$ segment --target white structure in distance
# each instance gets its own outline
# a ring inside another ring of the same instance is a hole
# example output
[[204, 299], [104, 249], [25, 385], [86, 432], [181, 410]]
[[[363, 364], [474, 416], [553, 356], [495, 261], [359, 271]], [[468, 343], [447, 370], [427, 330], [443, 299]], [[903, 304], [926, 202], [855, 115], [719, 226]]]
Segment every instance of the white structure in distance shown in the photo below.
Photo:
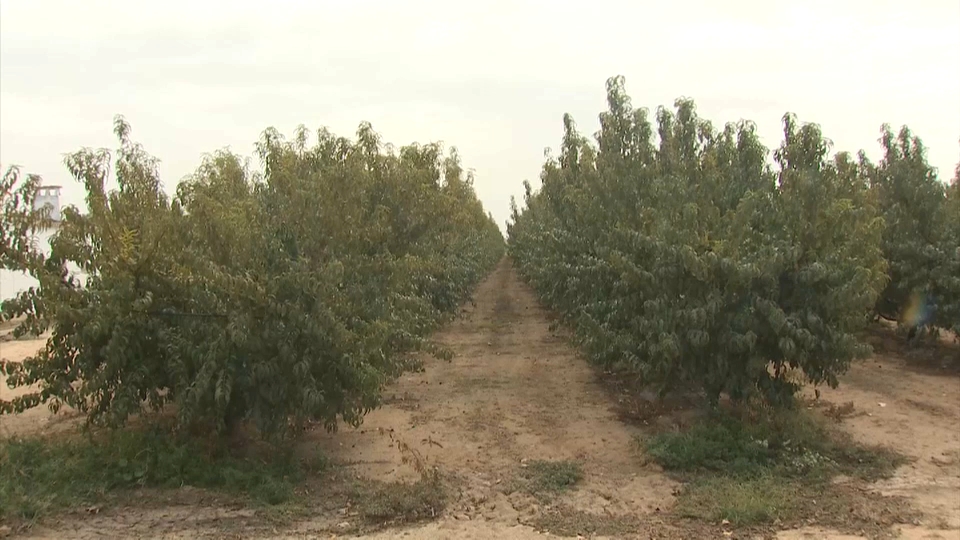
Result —
[[[35, 247], [41, 249], [45, 254], [49, 255], [51, 251], [50, 241], [59, 228], [59, 224], [62, 219], [60, 197], [61, 186], [55, 185], [39, 186], [34, 203], [34, 209], [38, 210], [46, 206], [49, 211], [48, 216], [52, 222], [50, 227], [37, 232], [32, 239]], [[38, 281], [31, 276], [24, 272], [17, 272], [0, 268], [0, 301], [11, 299], [21, 292], [38, 285]], [[74, 265], [68, 263], [71, 273], [80, 277], [83, 283], [83, 276]]]
[[48, 217], [55, 223], [59, 223], [61, 219], [60, 194], [62, 186], [54, 185], [49, 186], [40, 186], [37, 191], [36, 197], [33, 204], [35, 210], [39, 210], [46, 206], [50, 208]]

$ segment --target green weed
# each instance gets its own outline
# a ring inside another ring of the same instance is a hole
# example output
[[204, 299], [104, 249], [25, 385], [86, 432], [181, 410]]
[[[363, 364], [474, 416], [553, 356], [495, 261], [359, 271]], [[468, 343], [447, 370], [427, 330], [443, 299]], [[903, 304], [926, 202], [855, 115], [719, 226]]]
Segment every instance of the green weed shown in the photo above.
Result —
[[529, 462], [521, 471], [518, 488], [540, 498], [550, 498], [572, 487], [582, 480], [583, 474], [580, 464], [572, 461], [554, 461], [537, 460]]
[[833, 484], [832, 479], [841, 474], [860, 484], [889, 476], [905, 459], [891, 450], [863, 446], [835, 428], [821, 415], [806, 410], [786, 410], [746, 416], [717, 412], [683, 432], [660, 433], [646, 442], [647, 453], [667, 470], [676, 474], [686, 484], [678, 496], [675, 512], [682, 517], [698, 519], [714, 523], [726, 520], [735, 526], [759, 526], [777, 523], [798, 523], [805, 519], [816, 519], [819, 523], [847, 530], [863, 530], [909, 519], [910, 511], [899, 499], [868, 495], [854, 489]]
[[302, 463], [287, 452], [273, 452], [268, 457], [236, 456], [224, 449], [212, 452], [195, 440], [178, 440], [160, 430], [124, 430], [99, 436], [69, 437], [63, 439], [17, 438], [0, 441], [0, 518], [32, 520], [56, 510], [95, 504], [111, 491], [140, 487], [173, 488], [184, 486], [212, 489], [247, 497], [264, 504], [278, 504], [290, 500], [296, 484], [302, 481], [307, 471], [325, 467], [325, 461], [319, 457]]

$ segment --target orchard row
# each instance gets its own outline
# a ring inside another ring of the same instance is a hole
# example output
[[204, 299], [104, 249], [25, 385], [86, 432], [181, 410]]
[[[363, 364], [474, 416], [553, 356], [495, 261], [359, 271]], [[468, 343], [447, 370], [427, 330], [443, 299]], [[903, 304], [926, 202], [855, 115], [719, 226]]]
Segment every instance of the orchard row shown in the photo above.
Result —
[[674, 109], [660, 108], [653, 119], [646, 110], [632, 107], [621, 78], [611, 78], [607, 85], [608, 110], [600, 115], [601, 127], [594, 144], [578, 133], [568, 115], [559, 156], [543, 165], [542, 188], [534, 194], [527, 183], [523, 212], [514, 207], [509, 232], [509, 251], [545, 303], [562, 313], [590, 358], [606, 369], [627, 372], [659, 390], [700, 389], [714, 401], [724, 392], [735, 400], [789, 403], [802, 382], [833, 385], [852, 360], [870, 350], [857, 340], [865, 324], [878, 313], [914, 328], [960, 330], [960, 186], [957, 179], [947, 188], [926, 161], [923, 145], [905, 128], [896, 134], [884, 126], [881, 141], [885, 155], [878, 164], [842, 151], [830, 158], [830, 145], [816, 125], [799, 123], [791, 114], [783, 117], [783, 140], [770, 161], [753, 125], [745, 121], [718, 129], [697, 115], [693, 101], [677, 100]]
[[[314, 145], [303, 128], [290, 141], [268, 129], [258, 143], [259, 168], [228, 152], [213, 153], [168, 198], [159, 179], [156, 160], [130, 139], [130, 126], [117, 119], [118, 151], [81, 150], [65, 159], [71, 174], [86, 187], [86, 209], [66, 208], [48, 253], [30, 242], [46, 219], [32, 208], [39, 179], [10, 168], [1, 183], [0, 268], [27, 272], [41, 284], [2, 304], [3, 319], [26, 317], [17, 334], [53, 332], [42, 351], [22, 363], [0, 363], [12, 386], [39, 385], [40, 389], [0, 403], [0, 413], [16, 412], [45, 403], [76, 408], [92, 423], [119, 427], [140, 411], [174, 405], [178, 429], [227, 431], [250, 421], [266, 436], [289, 434], [310, 421], [356, 423], [380, 402], [382, 385], [418, 365], [414, 351], [447, 352], [426, 340], [505, 253], [500, 230], [478, 200], [455, 152], [445, 156], [437, 145], [389, 147], [364, 123], [353, 141], [321, 130]], [[698, 116], [691, 100], [649, 113], [631, 106], [621, 77], [608, 81], [608, 103], [595, 144], [579, 134], [568, 116], [560, 154], [543, 165], [543, 187], [535, 194], [527, 183], [523, 213], [515, 205], [508, 229], [510, 255], [545, 303], [563, 314], [588, 357], [606, 369], [627, 372], [662, 391], [694, 387], [716, 400], [723, 392], [735, 399], [787, 404], [803, 382], [832, 385], [853, 359], [868, 352], [857, 335], [876, 313], [916, 328], [960, 330], [960, 186], [942, 184], [926, 161], [922, 143], [907, 130], [883, 130], [881, 162], [832, 150], [817, 126], [784, 116], [784, 139], [771, 160], [751, 123], [728, 124], [721, 130]], [[86, 278], [80, 282], [68, 269], [77, 267]]]
[[[238, 156], [225, 152], [211, 154], [169, 199], [162, 188], [155, 160], [130, 139], [130, 126], [118, 118], [115, 130], [120, 142], [117, 152], [83, 150], [69, 156], [65, 164], [86, 189], [86, 210], [66, 207], [48, 255], [30, 244], [31, 234], [43, 226], [44, 216], [32, 210], [38, 177], [22, 178], [11, 168], [0, 185], [4, 213], [1, 261], [4, 268], [29, 272], [40, 284], [3, 304], [3, 318], [26, 317], [18, 334], [53, 331], [43, 350], [20, 364], [0, 364], [14, 387], [40, 383], [40, 390], [0, 403], [0, 412], [17, 412], [46, 402], [55, 408], [65, 404], [84, 413], [91, 423], [119, 426], [144, 407], [157, 410], [173, 403], [179, 429], [230, 431], [242, 422], [251, 422], [266, 436], [286, 434], [312, 420], [333, 429], [340, 420], [355, 424], [379, 403], [381, 387], [403, 371], [416, 368], [415, 350], [446, 353], [424, 339], [465, 300], [479, 280], [502, 258], [506, 246], [496, 223], [483, 209], [455, 152], [445, 156], [437, 145], [386, 148], [369, 125], [361, 125], [356, 142], [321, 131], [312, 147], [303, 128], [290, 141], [267, 129], [257, 146], [262, 166], [256, 173]], [[112, 161], [118, 189], [106, 190]], [[83, 284], [66, 269], [76, 267], [86, 278]]]

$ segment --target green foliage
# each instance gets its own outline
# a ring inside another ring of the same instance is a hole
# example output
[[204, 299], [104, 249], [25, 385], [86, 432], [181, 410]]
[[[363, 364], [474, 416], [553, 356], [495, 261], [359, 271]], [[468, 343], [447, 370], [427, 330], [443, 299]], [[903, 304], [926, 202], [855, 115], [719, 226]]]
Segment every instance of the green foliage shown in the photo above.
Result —
[[259, 502], [270, 504], [280, 504], [292, 496], [295, 485], [304, 478], [304, 467], [287, 453], [273, 451], [267, 459], [232, 456], [223, 451], [212, 453], [194, 441], [179, 441], [162, 432], [125, 430], [92, 439], [74, 437], [57, 440], [31, 439], [11, 439], [0, 442], [0, 517], [31, 520], [57, 509], [97, 504], [107, 491], [138, 487], [176, 488], [186, 485], [246, 495]]
[[960, 253], [960, 232], [960, 216], [956, 209], [955, 194], [948, 198], [944, 185], [926, 159], [926, 151], [921, 141], [904, 126], [896, 136], [888, 126], [884, 126], [881, 142], [885, 155], [878, 166], [870, 168], [871, 187], [875, 191], [886, 225], [882, 244], [885, 258], [889, 261], [889, 282], [878, 303], [877, 312], [889, 318], [894, 318], [911, 327], [926, 326], [955, 329], [960, 328]]
[[960, 164], [958, 164], [952, 182], [946, 190], [946, 196], [942, 210], [944, 231], [938, 252], [942, 255], [942, 259], [934, 268], [931, 287], [936, 309], [932, 323], [939, 327], [951, 330], [960, 339]]
[[674, 111], [659, 108], [655, 128], [646, 110], [632, 108], [620, 77], [608, 81], [608, 111], [602, 114], [596, 148], [577, 133], [570, 116], [564, 118], [565, 133], [559, 157], [544, 164], [541, 190], [534, 194], [527, 183], [524, 212], [515, 209], [509, 229], [510, 253], [544, 300], [572, 323], [580, 342], [593, 360], [606, 368], [631, 372], [664, 392], [683, 386], [700, 386], [713, 401], [724, 391], [738, 401], [756, 396], [775, 403], [787, 403], [799, 386], [787, 376], [797, 370], [811, 382], [833, 385], [852, 359], [868, 351], [853, 336], [861, 328], [885, 283], [885, 266], [880, 249], [882, 225], [860, 163], [843, 154], [827, 159], [829, 146], [816, 125], [800, 125], [791, 115], [784, 116], [784, 141], [775, 154], [778, 170], [774, 171], [751, 123], [727, 124], [721, 132], [697, 115], [692, 100], [677, 100]]
[[[114, 167], [118, 189], [107, 191], [111, 153], [84, 149], [66, 158], [68, 169], [86, 187], [86, 212], [66, 207], [48, 257], [23, 245], [24, 233], [42, 217], [29, 212], [30, 185], [24, 184], [16, 196], [4, 182], [3, 202], [17, 218], [10, 227], [4, 222], [4, 267], [29, 271], [41, 284], [3, 305], [3, 317], [27, 316], [17, 333], [53, 331], [42, 352], [20, 364], [0, 364], [12, 387], [40, 384], [40, 390], [0, 403], [0, 412], [16, 412], [48, 401], [54, 408], [66, 404], [86, 414], [89, 422], [117, 427], [144, 408], [157, 410], [174, 403], [181, 428], [210, 426], [223, 431], [249, 420], [267, 437], [317, 419], [333, 430], [339, 418], [355, 425], [379, 403], [381, 385], [416, 364], [407, 353], [420, 349], [442, 352], [424, 337], [452, 312], [504, 252], [503, 239], [495, 223], [484, 211], [454, 151], [444, 159], [437, 145], [384, 148], [369, 124], [361, 125], [356, 142], [321, 131], [311, 148], [303, 127], [290, 142], [269, 128], [257, 145], [264, 171], [255, 173], [240, 157], [222, 151], [209, 156], [171, 199], [162, 191], [155, 160], [130, 139], [130, 126], [118, 118], [115, 129], [120, 142]], [[87, 276], [84, 284], [65, 271], [74, 264]]]
[[16, 270], [38, 264], [37, 256], [31, 240], [38, 231], [50, 223], [45, 213], [33, 211], [37, 191], [41, 184], [40, 176], [29, 175], [23, 181], [18, 167], [9, 167], [0, 180], [0, 208], [2, 208], [2, 220], [0, 220], [0, 269]]

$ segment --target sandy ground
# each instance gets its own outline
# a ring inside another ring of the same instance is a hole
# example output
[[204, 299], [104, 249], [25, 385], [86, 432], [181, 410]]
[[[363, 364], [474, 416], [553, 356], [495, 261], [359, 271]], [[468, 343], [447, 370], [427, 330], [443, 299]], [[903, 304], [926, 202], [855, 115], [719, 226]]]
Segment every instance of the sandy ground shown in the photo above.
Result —
[[[853, 403], [854, 413], [842, 423], [856, 439], [863, 442], [891, 447], [911, 458], [912, 462], [898, 469], [893, 478], [879, 482], [873, 487], [882, 494], [906, 496], [923, 515], [922, 526], [902, 527], [902, 537], [909, 539], [960, 539], [960, 377], [954, 374], [911, 368], [903, 359], [881, 353], [867, 362], [852, 366], [836, 390], [822, 389], [822, 398], [838, 405]], [[823, 536], [818, 533], [808, 538], [856, 538], [845, 536]], [[807, 538], [803, 536], [784, 536], [784, 538]]]
[[[346, 465], [355, 474], [383, 480], [413, 480], [417, 474], [411, 465], [402, 463], [395, 441], [403, 441], [451, 478], [458, 491], [444, 514], [431, 523], [376, 533], [369, 538], [514, 540], [555, 537], [539, 533], [531, 524], [551, 509], [529, 496], [502, 489], [531, 460], [575, 460], [583, 465], [584, 481], [552, 504], [599, 517], [639, 516], [644, 525], [627, 538], [724, 538], [720, 525], [682, 530], [657, 519], [672, 507], [676, 484], [643, 458], [635, 438], [639, 429], [619, 420], [616, 398], [597, 381], [596, 374], [550, 326], [548, 316], [506, 261], [475, 291], [475, 304], [436, 337], [457, 354], [451, 362], [427, 359], [424, 373], [407, 374], [386, 392], [387, 405], [369, 415], [360, 429], [343, 429], [335, 434], [312, 432], [300, 445], [317, 450]], [[838, 405], [852, 401], [855, 413], [843, 423], [858, 440], [892, 446], [916, 459], [890, 479], [874, 486], [880, 493], [906, 495], [925, 516], [921, 523], [901, 530], [903, 538], [960, 539], [960, 377], [914, 370], [895, 357], [878, 355], [868, 363], [854, 366], [836, 391], [824, 390], [822, 398]], [[260, 525], [236, 528], [252, 517], [252, 511], [208, 501], [200, 505], [172, 502], [143, 508], [134, 503], [95, 515], [73, 515], [28, 531], [29, 538], [185, 538], [214, 537], [329, 538], [329, 520], [309, 518], [278, 531]], [[52, 418], [47, 410], [35, 410], [15, 417], [0, 417], [0, 434], [53, 431], [71, 423], [69, 415]], [[782, 532], [778, 537], [786, 540], [859, 538], [813, 528]], [[0, 342], [2, 356], [12, 360], [34, 351], [40, 342]], [[12, 392], [4, 386], [0, 390], [6, 399]]]

